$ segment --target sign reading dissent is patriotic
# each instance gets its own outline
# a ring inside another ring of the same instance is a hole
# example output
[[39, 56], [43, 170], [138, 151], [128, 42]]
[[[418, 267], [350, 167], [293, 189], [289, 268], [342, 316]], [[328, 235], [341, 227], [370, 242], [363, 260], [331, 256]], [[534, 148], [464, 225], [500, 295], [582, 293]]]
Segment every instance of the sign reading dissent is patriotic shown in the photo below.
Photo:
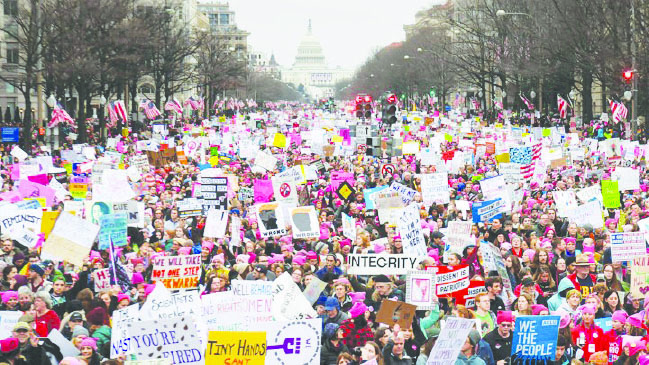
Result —
[[615, 262], [629, 261], [634, 258], [646, 255], [645, 232], [626, 232], [622, 233], [611, 233], [611, 249], [612, 261]]

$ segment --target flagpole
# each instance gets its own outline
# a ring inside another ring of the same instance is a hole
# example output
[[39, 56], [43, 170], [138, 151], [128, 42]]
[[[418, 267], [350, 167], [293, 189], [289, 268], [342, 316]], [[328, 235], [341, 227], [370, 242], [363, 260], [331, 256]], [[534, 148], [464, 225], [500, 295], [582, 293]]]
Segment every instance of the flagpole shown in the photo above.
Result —
[[114, 255], [114, 247], [112, 239], [112, 237], [108, 240], [110, 240], [110, 253], [112, 264], [112, 270], [116, 286], [117, 285], [120, 285], [119, 284], [116, 273], [116, 263]]

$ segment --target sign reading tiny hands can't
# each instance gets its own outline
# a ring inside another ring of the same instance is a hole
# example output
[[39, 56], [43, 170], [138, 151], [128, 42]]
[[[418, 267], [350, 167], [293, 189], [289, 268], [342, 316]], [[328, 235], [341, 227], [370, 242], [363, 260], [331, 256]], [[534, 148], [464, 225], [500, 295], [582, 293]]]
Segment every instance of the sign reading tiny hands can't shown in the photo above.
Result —
[[377, 275], [381, 274], [392, 275], [405, 275], [411, 270], [416, 270], [420, 261], [420, 257], [415, 255], [397, 254], [386, 255], [374, 254], [353, 254], [348, 256], [349, 269], [347, 273], [354, 275]]

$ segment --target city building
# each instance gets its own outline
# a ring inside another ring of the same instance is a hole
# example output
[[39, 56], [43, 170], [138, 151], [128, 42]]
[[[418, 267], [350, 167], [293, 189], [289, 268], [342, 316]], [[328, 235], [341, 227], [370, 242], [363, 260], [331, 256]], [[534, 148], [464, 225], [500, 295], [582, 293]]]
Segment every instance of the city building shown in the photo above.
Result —
[[197, 5], [197, 10], [206, 15], [208, 19], [211, 31], [228, 44], [230, 49], [238, 53], [245, 58], [248, 50], [247, 39], [250, 33], [237, 27], [235, 19], [235, 12], [229, 8], [228, 2], [223, 2], [216, 0], [198, 0]]
[[317, 99], [334, 96], [335, 92], [335, 84], [339, 81], [352, 77], [353, 71], [340, 68], [329, 68], [326, 63], [325, 56], [318, 38], [312, 32], [311, 20], [309, 22], [307, 30], [298, 47], [294, 64], [289, 68], [283, 70], [281, 76], [283, 82], [290, 84], [297, 88], [302, 87], [307, 95], [313, 99]]

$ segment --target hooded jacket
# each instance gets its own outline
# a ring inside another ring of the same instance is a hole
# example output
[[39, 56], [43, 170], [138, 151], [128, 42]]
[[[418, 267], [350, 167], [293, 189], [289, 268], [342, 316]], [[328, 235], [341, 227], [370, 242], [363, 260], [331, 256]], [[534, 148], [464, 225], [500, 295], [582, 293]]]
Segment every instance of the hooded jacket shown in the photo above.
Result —
[[576, 289], [572, 281], [566, 277], [560, 281], [558, 286], [557, 293], [552, 296], [548, 301], [548, 309], [551, 311], [556, 311], [560, 306], [566, 302], [565, 295], [569, 289]]

